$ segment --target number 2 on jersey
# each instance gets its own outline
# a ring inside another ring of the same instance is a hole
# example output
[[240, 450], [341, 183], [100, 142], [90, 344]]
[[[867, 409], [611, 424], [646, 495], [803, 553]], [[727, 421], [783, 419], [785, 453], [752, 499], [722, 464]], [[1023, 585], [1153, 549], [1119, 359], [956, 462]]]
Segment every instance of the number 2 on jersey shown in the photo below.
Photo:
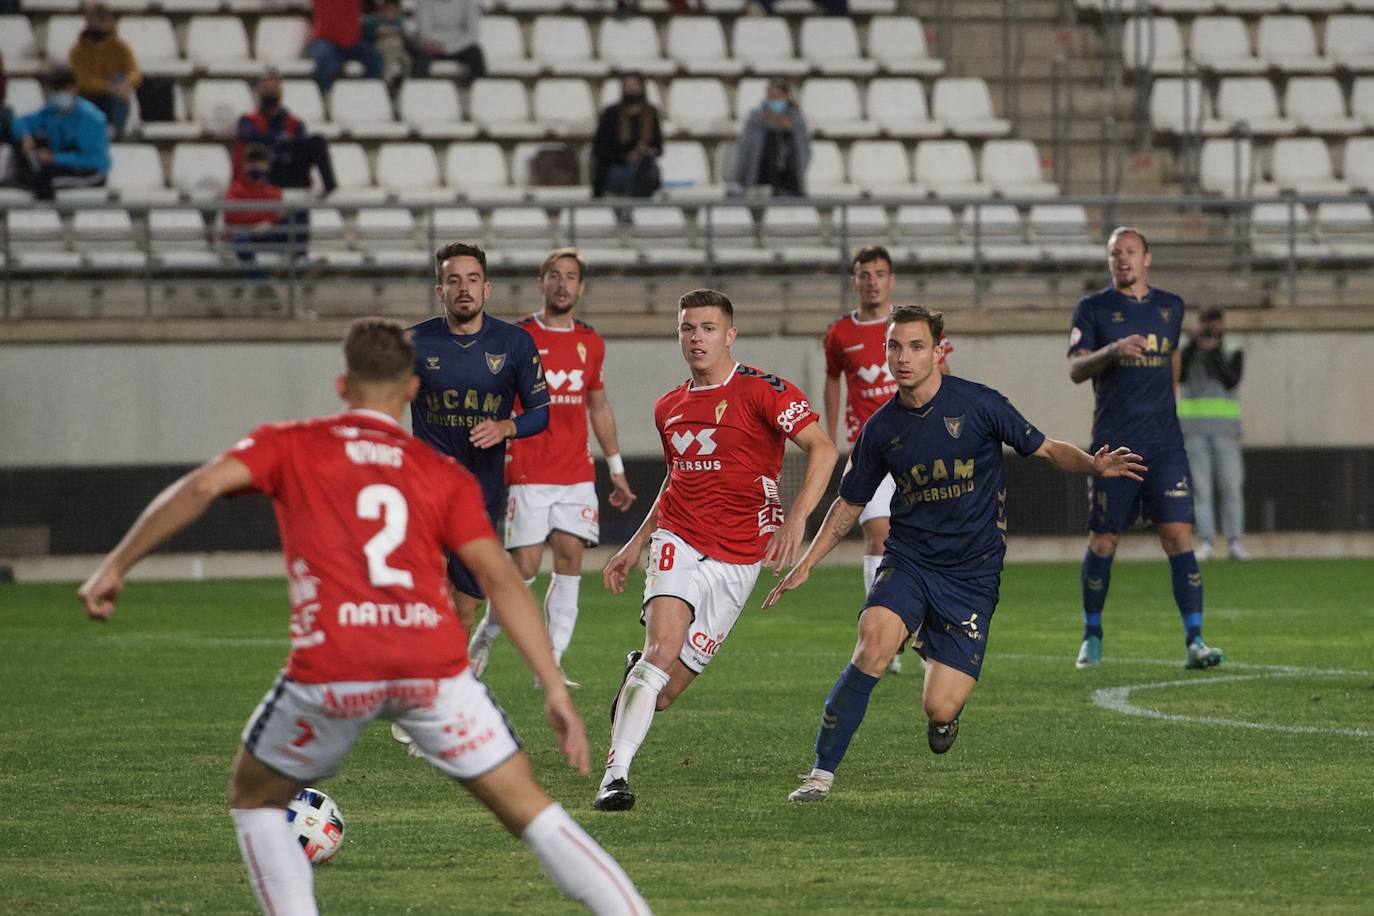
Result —
[[362, 547], [367, 560], [371, 584], [378, 587], [399, 586], [408, 589], [413, 588], [413, 577], [410, 571], [389, 566], [386, 559], [404, 542], [408, 519], [408, 507], [405, 497], [396, 487], [386, 484], [372, 484], [362, 489], [358, 494], [356, 511], [359, 518], [366, 520], [384, 519], [383, 528]]

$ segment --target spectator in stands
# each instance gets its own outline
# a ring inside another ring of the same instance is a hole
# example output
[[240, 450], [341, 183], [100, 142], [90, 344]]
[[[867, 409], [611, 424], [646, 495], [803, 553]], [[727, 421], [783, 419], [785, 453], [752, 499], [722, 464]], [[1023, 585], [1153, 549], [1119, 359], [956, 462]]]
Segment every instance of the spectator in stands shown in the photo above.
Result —
[[36, 198], [47, 201], [53, 198], [55, 189], [99, 186], [104, 184], [110, 168], [110, 146], [106, 117], [94, 104], [76, 95], [74, 77], [70, 70], [60, 69], [51, 74], [48, 80], [49, 96], [45, 106], [13, 121], [13, 132], [20, 145], [21, 154], [17, 159], [17, 182], [29, 188]]
[[[244, 265], [255, 265], [259, 251], [284, 250], [290, 239], [284, 228], [285, 213], [278, 207], [259, 210], [228, 209], [224, 211], [223, 219], [238, 258]], [[233, 179], [224, 197], [226, 204], [256, 201], [279, 203], [283, 200], [283, 191], [270, 182], [271, 154], [267, 147], [253, 142], [243, 153], [243, 172]], [[261, 271], [251, 270], [249, 276], [262, 281], [266, 277]]]
[[786, 82], [775, 79], [770, 81], [764, 101], [748, 115], [742, 130], [737, 153], [735, 182], [743, 189], [759, 186], [770, 186], [774, 194], [786, 196], [803, 196], [805, 192], [805, 176], [810, 157], [809, 135], [804, 117], [794, 99]]
[[78, 94], [93, 103], [106, 115], [108, 123], [116, 138], [122, 136], [130, 112], [131, 98], [142, 79], [131, 48], [116, 34], [116, 19], [112, 11], [102, 3], [87, 4], [85, 11], [86, 20], [85, 27], [68, 53], [68, 60], [75, 77]]
[[468, 79], [480, 78], [486, 74], [486, 62], [479, 42], [481, 9], [480, 0], [416, 0], [414, 10], [414, 31], [411, 43], [413, 74], [418, 77], [428, 77], [432, 61], [438, 59], [455, 61], [462, 65]]
[[[0, 151], [9, 146], [13, 138], [12, 132], [13, 110], [6, 102], [7, 84], [3, 60], [3, 54], [0, 54]], [[0, 183], [7, 178], [7, 163], [0, 165]], [[1, 160], [4, 152], [0, 152]]]
[[663, 149], [662, 131], [658, 110], [646, 98], [644, 77], [635, 71], [621, 75], [621, 98], [618, 103], [608, 106], [601, 115], [593, 142], [592, 159], [593, 195], [599, 197], [609, 193], [637, 197], [649, 197], [661, 186], [661, 175], [657, 160]]
[[[815, 4], [825, 11], [827, 15], [838, 16], [849, 16], [849, 0], [814, 0]], [[774, 15], [774, 0], [750, 0], [745, 10], [746, 15]]]
[[399, 0], [382, 0], [377, 4], [376, 11], [365, 16], [363, 22], [363, 41], [375, 45], [383, 61], [383, 77], [393, 93], [399, 89], [400, 82], [411, 71], [411, 57], [408, 49], [409, 41], [404, 28]]
[[342, 69], [345, 62], [352, 59], [361, 63], [368, 78], [379, 79], [383, 77], [383, 60], [376, 47], [364, 40], [362, 32], [362, 0], [313, 0], [313, 31], [307, 50], [315, 65], [314, 77], [323, 93], [327, 93]]

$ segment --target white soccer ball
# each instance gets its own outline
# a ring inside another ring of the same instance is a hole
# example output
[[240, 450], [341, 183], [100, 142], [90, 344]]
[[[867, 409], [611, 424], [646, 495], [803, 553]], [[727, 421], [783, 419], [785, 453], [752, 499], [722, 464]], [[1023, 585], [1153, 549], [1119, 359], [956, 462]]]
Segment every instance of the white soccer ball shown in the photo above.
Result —
[[316, 865], [326, 862], [336, 853], [343, 843], [345, 828], [344, 821], [337, 805], [329, 796], [317, 789], [305, 787], [288, 805], [286, 816], [308, 858]]

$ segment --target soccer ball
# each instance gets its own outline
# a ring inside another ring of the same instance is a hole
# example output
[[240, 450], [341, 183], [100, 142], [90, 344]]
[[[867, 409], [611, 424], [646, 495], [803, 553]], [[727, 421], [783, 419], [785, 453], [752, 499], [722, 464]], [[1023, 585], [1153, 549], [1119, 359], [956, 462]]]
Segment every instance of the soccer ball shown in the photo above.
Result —
[[286, 817], [307, 856], [313, 864], [321, 864], [329, 860], [342, 845], [345, 829], [344, 821], [337, 805], [329, 796], [315, 788], [305, 788], [292, 799], [287, 808]]

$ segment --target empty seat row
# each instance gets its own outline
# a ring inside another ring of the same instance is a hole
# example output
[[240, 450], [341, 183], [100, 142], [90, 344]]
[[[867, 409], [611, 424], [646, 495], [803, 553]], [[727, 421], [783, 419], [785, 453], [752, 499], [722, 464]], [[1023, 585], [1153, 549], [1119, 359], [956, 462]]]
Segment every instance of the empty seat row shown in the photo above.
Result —
[[1268, 180], [1259, 151], [1247, 140], [1214, 139], [1203, 142], [1199, 165], [1199, 179], [1204, 190], [1211, 193], [1268, 196], [1283, 191], [1315, 195], [1342, 195], [1357, 191], [1374, 192], [1374, 138], [1358, 138], [1347, 141], [1342, 156], [1342, 169], [1338, 178], [1333, 165], [1333, 158], [1326, 143], [1319, 138], [1284, 138], [1275, 141], [1269, 153]]
[[1254, 255], [1264, 260], [1283, 261], [1293, 258], [1300, 260], [1374, 260], [1374, 213], [1367, 202], [1326, 202], [1317, 205], [1315, 221], [1308, 207], [1297, 203], [1274, 202], [1257, 204], [1250, 213], [1251, 244]]
[[1284, 91], [1282, 113], [1273, 84], [1263, 77], [1234, 77], [1221, 80], [1215, 103], [1204, 85], [1196, 78], [1159, 78], [1151, 87], [1150, 110], [1151, 122], [1156, 130], [1212, 136], [1228, 133], [1238, 122], [1245, 121], [1251, 132], [1260, 135], [1284, 135], [1302, 131], [1316, 134], [1347, 135], [1374, 132], [1374, 77], [1363, 77], [1354, 81], [1348, 109], [1345, 95], [1339, 83], [1332, 77], [1311, 76], [1290, 78]]
[[[109, 0], [108, 5], [117, 12], [142, 13], [155, 10], [176, 14], [205, 14], [221, 12], [254, 15], [286, 11], [311, 12], [311, 0]], [[617, 0], [484, 0], [483, 7], [487, 13], [508, 13], [520, 15], [541, 14], [569, 11], [582, 14], [611, 14], [620, 12]], [[28, 13], [71, 13], [80, 11], [85, 0], [25, 0], [24, 7]], [[897, 0], [849, 0], [850, 14], [867, 16], [893, 14], [897, 9]], [[748, 0], [701, 0], [702, 11], [715, 15], [739, 15], [745, 11]], [[775, 15], [808, 16], [814, 14], [816, 6], [808, 0], [777, 0], [774, 5]], [[671, 11], [667, 0], [637, 0], [635, 7], [644, 14], [665, 15]]]
[[[1316, 31], [1310, 18], [1299, 15], [1266, 16], [1260, 20], [1253, 50], [1245, 23], [1239, 17], [1199, 16], [1191, 24], [1187, 52], [1200, 68], [1230, 74], [1254, 74], [1272, 69], [1295, 73], [1330, 73], [1338, 67], [1363, 72], [1374, 71], [1374, 15], [1355, 14], [1330, 16], [1326, 21], [1323, 39], [1324, 53], [1318, 51]], [[1179, 22], [1172, 18], [1156, 17], [1127, 19], [1121, 36], [1123, 60], [1128, 67], [1148, 70], [1157, 74], [1180, 74], [1185, 68], [1185, 47]]]
[[[1346, 11], [1374, 11], [1374, 0], [1151, 0], [1147, 5], [1153, 12], [1173, 16], [1190, 16], [1217, 12], [1251, 16], [1287, 12], [1315, 15], [1337, 14]], [[1078, 11], [1089, 13], [1135, 12], [1137, 8], [1136, 0], [1075, 0]]]

